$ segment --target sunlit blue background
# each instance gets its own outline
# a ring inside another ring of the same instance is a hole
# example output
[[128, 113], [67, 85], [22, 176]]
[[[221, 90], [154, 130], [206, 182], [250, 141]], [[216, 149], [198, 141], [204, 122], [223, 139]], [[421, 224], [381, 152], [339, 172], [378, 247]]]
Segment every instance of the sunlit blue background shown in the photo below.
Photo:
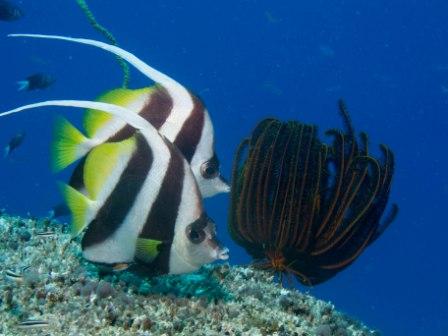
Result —
[[[200, 94], [208, 106], [216, 129], [217, 148], [225, 174], [229, 177], [233, 153], [240, 140], [247, 135], [261, 118], [271, 116], [319, 124], [321, 130], [341, 126], [335, 103], [340, 96], [346, 99], [356, 129], [368, 132], [373, 146], [385, 142], [395, 151], [397, 163], [392, 198], [400, 207], [399, 217], [381, 238], [348, 269], [327, 283], [307, 290], [317, 297], [331, 301], [341, 310], [388, 335], [448, 335], [447, 243], [448, 229], [447, 215], [448, 73], [448, 2], [444, 0], [370, 1], [347, 0], [343, 1], [178, 1], [155, 0], [104, 1], [90, 0], [90, 5], [98, 20], [113, 32], [122, 46]], [[114, 56], [90, 47], [55, 41], [5, 38], [7, 33], [13, 32], [58, 34], [103, 39], [88, 24], [75, 1], [17, 1], [27, 14], [22, 20], [12, 23], [0, 22], [1, 111], [30, 102], [55, 98], [92, 99], [102, 92], [121, 85], [122, 75]], [[3, 147], [14, 134], [22, 130], [28, 133], [24, 143], [9, 159], [0, 158], [0, 206], [15, 214], [45, 215], [50, 207], [60, 200], [54, 181], [66, 178], [67, 173], [55, 177], [49, 170], [49, 148], [53, 119], [57, 112], [65, 113], [72, 120], [80, 119], [80, 111], [43, 109], [0, 120], [0, 143]], [[243, 250], [233, 244], [226, 231], [228, 196], [220, 196], [206, 202], [208, 213], [217, 221], [221, 237], [232, 248], [231, 263], [249, 262]], [[58, 79], [51, 88], [40, 92], [17, 92], [15, 82], [37, 71], [46, 72]], [[131, 88], [149, 85], [148, 79], [133, 70]]]

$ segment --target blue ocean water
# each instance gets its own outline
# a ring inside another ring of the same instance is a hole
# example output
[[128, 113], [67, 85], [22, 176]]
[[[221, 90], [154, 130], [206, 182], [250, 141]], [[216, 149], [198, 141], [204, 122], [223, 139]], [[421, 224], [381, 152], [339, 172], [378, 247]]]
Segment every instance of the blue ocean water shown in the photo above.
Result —
[[[331, 301], [341, 310], [388, 335], [448, 335], [448, 290], [446, 285], [447, 233], [445, 203], [448, 195], [447, 160], [444, 147], [448, 142], [448, 25], [447, 20], [448, 2], [440, 0], [425, 1], [288, 1], [276, 2], [256, 0], [221, 2], [191, 1], [149, 1], [137, 0], [107, 2], [90, 0], [89, 5], [99, 21], [112, 31], [122, 46], [190, 88], [204, 99], [214, 122], [217, 148], [225, 175], [229, 177], [234, 152], [241, 139], [249, 134], [257, 122], [267, 116], [318, 124], [321, 130], [341, 126], [335, 102], [342, 96], [347, 103], [356, 129], [367, 131], [373, 147], [380, 143], [388, 144], [395, 153], [397, 164], [391, 199], [400, 205], [400, 215], [383, 236], [350, 267], [323, 285], [303, 289], [320, 298]], [[6, 38], [7, 33], [42, 33], [102, 39], [89, 25], [75, 1], [16, 1], [24, 10], [25, 16], [17, 22], [0, 22], [1, 111], [31, 102], [52, 99], [90, 99], [121, 84], [122, 73], [113, 56], [90, 47], [55, 41]], [[67, 179], [68, 172], [55, 176], [49, 169], [49, 149], [53, 120], [56, 114], [63, 113], [72, 120], [81, 120], [80, 111], [56, 109], [41, 109], [0, 120], [0, 144], [4, 144], [19, 131], [26, 132], [25, 142], [9, 158], [0, 160], [0, 207], [13, 214], [44, 216], [50, 208], [60, 200], [55, 181]], [[217, 223], [220, 237], [231, 249], [231, 262], [236, 264], [250, 262], [245, 252], [231, 241], [226, 229], [228, 195], [221, 195], [206, 201], [207, 212]], [[43, 91], [17, 92], [15, 82], [37, 72], [45, 72], [56, 77], [55, 85]], [[148, 80], [132, 70], [131, 88], [148, 86]]]

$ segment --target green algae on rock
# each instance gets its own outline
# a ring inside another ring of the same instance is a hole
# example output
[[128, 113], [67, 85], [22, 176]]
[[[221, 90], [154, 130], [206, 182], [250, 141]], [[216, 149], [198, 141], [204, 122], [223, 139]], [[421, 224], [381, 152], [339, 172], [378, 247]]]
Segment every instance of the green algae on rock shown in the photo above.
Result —
[[[0, 282], [0, 335], [237, 335], [360, 335], [378, 335], [360, 323], [336, 311], [333, 305], [297, 291], [284, 289], [274, 282], [273, 276], [269, 273], [246, 267], [230, 266], [226, 264], [208, 266], [193, 274], [178, 276], [166, 276], [150, 279], [144, 279], [127, 272], [104, 274], [82, 259], [78, 241], [70, 242], [70, 236], [59, 223], [47, 220], [26, 219], [1, 215], [0, 220], [0, 257], [3, 267], [3, 273]], [[12, 282], [4, 276], [5, 270], [24, 271], [24, 282]], [[48, 327], [21, 329], [19, 323], [32, 320], [47, 321]], [[34, 233], [53, 229], [57, 234], [43, 239]], [[25, 229], [32, 235], [29, 240], [20, 239]]]

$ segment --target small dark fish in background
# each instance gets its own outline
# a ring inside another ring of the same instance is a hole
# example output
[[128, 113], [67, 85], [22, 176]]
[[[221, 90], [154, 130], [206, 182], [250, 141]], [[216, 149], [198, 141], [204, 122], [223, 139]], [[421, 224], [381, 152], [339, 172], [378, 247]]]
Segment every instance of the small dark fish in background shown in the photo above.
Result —
[[6, 270], [4, 273], [5, 280], [6, 279], [13, 282], [19, 283], [23, 282], [23, 277], [22, 273], [17, 273], [10, 269]]
[[26, 320], [19, 323], [18, 326], [19, 329], [35, 329], [46, 328], [49, 326], [49, 322], [44, 320], [36, 319], [29, 319], [31, 320]]
[[41, 238], [48, 238], [53, 237], [55, 236], [55, 232], [53, 231], [40, 231], [35, 233], [36, 237]]
[[0, 20], [5, 21], [14, 21], [18, 20], [22, 18], [24, 13], [22, 9], [16, 5], [9, 1], [4, 0], [0, 0]]
[[70, 215], [70, 211], [68, 207], [65, 203], [61, 203], [56, 205], [49, 211], [48, 215], [49, 219], [55, 219], [61, 217], [68, 216]]
[[25, 133], [24, 132], [20, 132], [11, 138], [8, 144], [5, 146], [4, 151], [4, 156], [5, 158], [9, 156], [13, 150], [14, 150], [19, 147], [22, 143], [25, 137]]
[[24, 282], [24, 274], [30, 270], [31, 266], [25, 266], [18, 272], [12, 269], [6, 269], [8, 270], [4, 271], [4, 275], [5, 279], [9, 280], [9, 281], [17, 283], [20, 283]]
[[50, 86], [54, 83], [55, 79], [52, 76], [41, 73], [37, 73], [28, 77], [24, 80], [18, 81], [17, 83], [19, 87], [18, 86], [18, 91], [28, 91], [44, 89]]
[[18, 6], [10, 1], [4, 0], [0, 0], [0, 20], [5, 21], [15, 21], [21, 19], [23, 16], [23, 10]]

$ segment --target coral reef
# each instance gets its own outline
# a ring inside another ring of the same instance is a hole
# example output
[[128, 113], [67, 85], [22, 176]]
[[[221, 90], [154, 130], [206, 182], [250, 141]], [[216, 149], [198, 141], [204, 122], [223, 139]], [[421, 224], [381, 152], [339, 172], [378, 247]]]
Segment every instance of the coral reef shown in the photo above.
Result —
[[150, 279], [146, 279], [126, 271], [116, 272], [99, 268], [82, 260], [78, 241], [71, 241], [65, 227], [57, 222], [46, 219], [26, 219], [4, 215], [0, 216], [0, 259], [3, 269], [0, 285], [0, 335], [257, 335], [341, 335], [378, 335], [378, 333], [336, 311], [333, 305], [294, 290], [285, 289], [276, 284], [271, 273], [246, 267], [238, 267], [225, 264], [205, 266], [197, 273], [180, 276], [166, 276]]

